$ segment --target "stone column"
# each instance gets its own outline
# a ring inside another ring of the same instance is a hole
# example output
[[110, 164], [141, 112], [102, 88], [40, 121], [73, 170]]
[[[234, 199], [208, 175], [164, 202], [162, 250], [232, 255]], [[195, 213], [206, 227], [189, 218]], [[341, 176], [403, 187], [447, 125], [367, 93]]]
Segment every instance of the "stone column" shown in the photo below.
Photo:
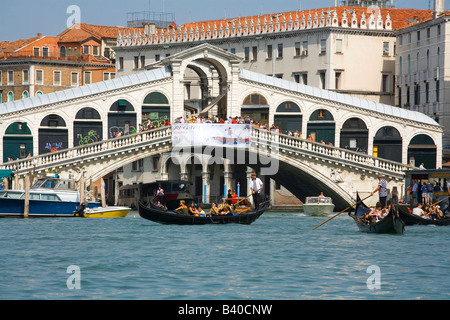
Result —
[[171, 123], [174, 123], [176, 118], [184, 115], [184, 82], [183, 80], [184, 76], [183, 71], [181, 67], [182, 61], [180, 60], [173, 60], [172, 63], [173, 85], [173, 91], [171, 111]]
[[210, 203], [210, 173], [208, 172], [202, 172], [202, 197], [201, 201], [204, 203]]

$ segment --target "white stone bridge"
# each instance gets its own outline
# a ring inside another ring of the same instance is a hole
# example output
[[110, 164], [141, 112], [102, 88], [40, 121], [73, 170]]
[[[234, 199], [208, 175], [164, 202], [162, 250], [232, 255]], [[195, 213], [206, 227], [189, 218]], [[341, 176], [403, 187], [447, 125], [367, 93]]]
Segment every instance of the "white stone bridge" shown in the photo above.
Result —
[[[247, 159], [253, 157], [248, 154], [254, 154], [255, 163], [247, 165], [262, 172], [277, 163], [271, 178], [283, 185], [301, 200], [308, 196], [323, 191], [334, 198], [338, 209], [353, 203], [357, 192], [364, 194], [371, 192], [377, 186], [377, 176], [383, 173], [390, 189], [395, 187], [402, 191], [404, 171], [408, 167], [403, 164], [377, 158], [360, 153], [268, 131], [253, 127], [251, 144], [247, 151]], [[171, 138], [171, 127], [162, 128], [103, 141], [3, 164], [2, 168], [12, 170], [21, 178], [28, 173], [43, 175], [47, 172], [58, 171], [63, 176], [73, 173], [74, 177], [78, 179], [84, 174], [84, 179], [88, 182], [96, 181], [109, 173], [138, 160], [162, 154], [159, 171], [162, 180], [167, 174], [166, 164], [168, 159], [173, 158]], [[199, 154], [194, 155], [180, 153], [177, 161], [181, 166], [180, 179], [187, 179], [186, 165], [191, 156], [196, 156], [204, 167], [203, 171], [207, 173], [212, 156]], [[225, 166], [233, 166], [233, 159], [224, 159]]]
[[[301, 200], [323, 191], [335, 199], [338, 209], [354, 201], [357, 190], [363, 195], [375, 190], [378, 174], [384, 174], [390, 188], [396, 187], [401, 194], [404, 171], [412, 160], [417, 167], [423, 161], [428, 169], [442, 167], [442, 129], [438, 123], [424, 114], [243, 70], [240, 66], [243, 58], [208, 44], [202, 44], [166, 58], [135, 74], [119, 77], [110, 80], [11, 102], [0, 104], [0, 153], [4, 168], [10, 168], [21, 176], [32, 170], [42, 174], [47, 170], [57, 170], [63, 174], [71, 172], [78, 179], [83, 171], [86, 182], [96, 181], [108, 174], [142, 159], [152, 158], [152, 181], [130, 176], [123, 184], [148, 183], [158, 179], [167, 180], [174, 177], [173, 167], [169, 170], [173, 158], [170, 127], [130, 134], [132, 128], [148, 121], [158, 126], [166, 122], [175, 123], [177, 118], [201, 113], [207, 116], [217, 115], [224, 118], [246, 116], [263, 123], [278, 125], [284, 133], [296, 130], [305, 138], [310, 135], [324, 144], [253, 128], [251, 147], [246, 151], [249, 159], [259, 159], [237, 168], [232, 159], [225, 159], [220, 172], [210, 167], [211, 156], [183, 154], [174, 178], [193, 179], [192, 170], [196, 171], [195, 186], [202, 187], [204, 199], [213, 195], [210, 177], [214, 176], [214, 187], [223, 177], [226, 186], [230, 186], [237, 171], [245, 179], [245, 172], [252, 168], [263, 174], [264, 162], [279, 163], [278, 171], [271, 177], [289, 190]], [[195, 168], [189, 167], [191, 159], [198, 159]], [[112, 138], [117, 131], [123, 133], [120, 138]], [[7, 162], [8, 157], [21, 160]]]

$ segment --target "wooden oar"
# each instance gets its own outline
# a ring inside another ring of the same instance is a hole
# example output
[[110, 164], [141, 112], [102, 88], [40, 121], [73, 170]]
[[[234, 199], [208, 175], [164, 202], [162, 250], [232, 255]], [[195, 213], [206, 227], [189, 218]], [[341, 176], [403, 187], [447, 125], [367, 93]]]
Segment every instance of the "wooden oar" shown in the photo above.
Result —
[[450, 198], [450, 195], [446, 197], [435, 203], [430, 205], [430, 206], [434, 206], [449, 198]]
[[[251, 194], [246, 197], [243, 199], [239, 201], [234, 205], [236, 205], [245, 200], [253, 194], [252, 192]], [[262, 187], [255, 192], [255, 193], [260, 191], [262, 188]]]
[[332, 217], [320, 224], [311, 230], [314, 230], [331, 220], [338, 216], [344, 212], [360, 203], [369, 198], [373, 195], [371, 194], [370, 196], [366, 197], [366, 198], [359, 201], [349, 207], [338, 213]]

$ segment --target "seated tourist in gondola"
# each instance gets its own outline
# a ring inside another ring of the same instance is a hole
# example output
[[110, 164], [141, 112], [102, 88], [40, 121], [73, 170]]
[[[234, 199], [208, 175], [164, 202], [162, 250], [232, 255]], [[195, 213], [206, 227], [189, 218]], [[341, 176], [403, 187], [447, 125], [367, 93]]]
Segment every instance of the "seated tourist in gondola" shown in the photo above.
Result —
[[438, 220], [443, 219], [444, 219], [444, 214], [442, 210], [441, 210], [439, 205], [437, 205], [436, 208], [437, 214], [437, 218]]
[[198, 216], [205, 217], [206, 217], [206, 213], [205, 212], [202, 208], [203, 207], [199, 206], [197, 212], [198, 210]]
[[195, 206], [195, 203], [193, 202], [192, 201], [189, 207], [189, 214], [195, 216], [199, 216], [200, 214], [200, 213]]
[[226, 215], [230, 214], [230, 207], [224, 199], [223, 204], [219, 205], [219, 215]]
[[424, 217], [425, 215], [425, 213], [423, 209], [422, 210], [422, 205], [420, 202], [417, 207], [412, 210], [412, 214], [413, 214], [420, 217]]
[[217, 215], [221, 214], [219, 212], [219, 208], [218, 208], [216, 203], [212, 203], [211, 210], [210, 208], [209, 215]]
[[382, 219], [388, 215], [391, 209], [391, 205], [390, 204], [388, 205], [384, 208], [382, 209], [381, 214], [381, 219]]
[[164, 210], [165, 211], [167, 211], [167, 207], [163, 205], [160, 201], [157, 201], [155, 205], [155, 206], [160, 208]]
[[438, 216], [438, 211], [436, 210], [438, 210], [436, 206], [434, 205], [432, 205], [432, 207], [431, 205], [428, 213], [428, 217], [432, 220], [437, 220]]
[[375, 223], [378, 221], [382, 219], [382, 205], [379, 201], [374, 208], [366, 215], [367, 217], [366, 221], [367, 219], [369, 222], [370, 223]]
[[176, 209], [175, 208], [175, 212], [180, 213], [184, 215], [189, 215], [189, 209], [186, 205], [184, 200], [180, 200], [180, 207]]

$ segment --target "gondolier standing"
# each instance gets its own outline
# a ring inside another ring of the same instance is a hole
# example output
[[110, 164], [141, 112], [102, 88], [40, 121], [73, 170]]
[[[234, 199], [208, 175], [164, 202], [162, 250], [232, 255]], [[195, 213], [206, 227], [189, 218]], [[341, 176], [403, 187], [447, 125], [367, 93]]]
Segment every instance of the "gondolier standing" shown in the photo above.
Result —
[[378, 179], [379, 180], [377, 188], [373, 191], [371, 195], [374, 195], [378, 190], [379, 196], [379, 201], [382, 205], [383, 208], [386, 207], [387, 192], [386, 181], [381, 174], [380, 176], [379, 174]]
[[259, 206], [260, 196], [263, 185], [262, 181], [258, 178], [256, 177], [256, 173], [252, 173], [251, 175], [250, 184], [250, 188], [252, 195], [255, 208], [255, 210], [257, 210]]

